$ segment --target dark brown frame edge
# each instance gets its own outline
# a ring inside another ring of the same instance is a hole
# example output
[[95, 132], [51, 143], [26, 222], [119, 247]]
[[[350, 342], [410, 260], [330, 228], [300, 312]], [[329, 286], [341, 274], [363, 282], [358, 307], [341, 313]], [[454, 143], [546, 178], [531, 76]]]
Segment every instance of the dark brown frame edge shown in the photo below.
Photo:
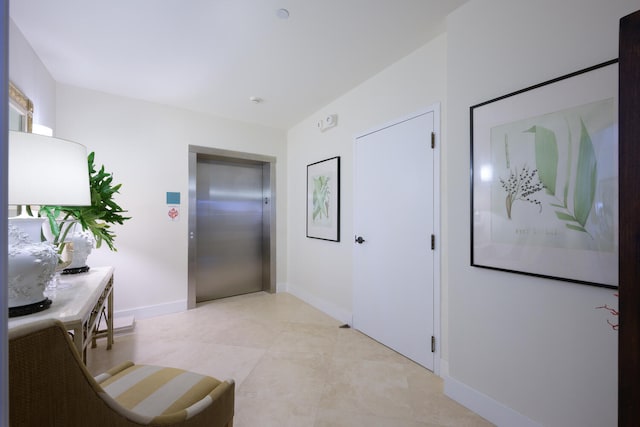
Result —
[[469, 177], [470, 181], [470, 266], [504, 272], [560, 281], [613, 289], [617, 289], [616, 286], [586, 281], [553, 276], [537, 273], [533, 273], [496, 267], [476, 264], [474, 262], [474, 183], [473, 179], [474, 149], [473, 133], [474, 127], [474, 109], [532, 90], [551, 84], [607, 66], [618, 63], [618, 59], [613, 59], [543, 82], [524, 88], [472, 106], [470, 108], [470, 173]]
[[[340, 228], [341, 218], [340, 214], [341, 202], [340, 188], [341, 184], [340, 180], [340, 171], [341, 167], [340, 162], [340, 156], [336, 156], [316, 162], [307, 165], [307, 172], [305, 189], [306, 215], [305, 221], [306, 223], [306, 237], [308, 238], [327, 241], [334, 242], [340, 242]], [[336, 214], [337, 220], [336, 235], [336, 239], [328, 239], [312, 236], [309, 235], [309, 227], [308, 196], [309, 174], [309, 167], [332, 160], [337, 160], [337, 207]]]
[[[9, 95], [8, 91], [9, 83], [9, 69], [8, 65], [9, 49], [9, 0], [0, 0], [0, 52], [0, 97], [5, 100], [0, 110], [0, 205], [6, 208], [8, 199], [8, 135]], [[0, 426], [9, 426], [9, 421], [8, 411], [9, 407], [8, 364], [8, 312], [7, 257], [4, 253], [0, 258], [0, 314], [0, 330]], [[8, 210], [4, 208], [0, 213], [0, 244], [4, 251], [8, 246], [8, 223], [7, 218]]]
[[620, 230], [619, 241], [619, 325], [618, 380], [618, 426], [640, 426], [640, 199], [637, 192], [640, 187], [640, 119], [640, 11], [620, 19], [619, 74], [619, 194], [624, 197], [619, 197]]

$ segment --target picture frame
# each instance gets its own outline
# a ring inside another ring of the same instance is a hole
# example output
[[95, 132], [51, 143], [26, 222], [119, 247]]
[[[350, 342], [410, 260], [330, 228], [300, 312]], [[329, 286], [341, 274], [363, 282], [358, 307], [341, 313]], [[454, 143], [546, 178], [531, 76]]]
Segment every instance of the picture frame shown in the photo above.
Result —
[[471, 173], [471, 266], [608, 288], [618, 288], [618, 61], [615, 59], [541, 83], [470, 107]]
[[307, 165], [307, 237], [336, 242], [340, 242], [340, 157], [337, 156]]

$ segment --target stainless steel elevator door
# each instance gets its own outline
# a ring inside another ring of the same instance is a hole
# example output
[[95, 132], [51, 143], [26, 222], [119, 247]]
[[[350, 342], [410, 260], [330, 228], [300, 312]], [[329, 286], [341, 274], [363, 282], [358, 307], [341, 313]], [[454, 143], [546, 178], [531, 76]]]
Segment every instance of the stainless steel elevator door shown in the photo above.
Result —
[[196, 188], [196, 251], [197, 255], [196, 276], [196, 302], [261, 291], [263, 276], [263, 170], [261, 165], [254, 164], [236, 163], [205, 159], [199, 159], [197, 165]]

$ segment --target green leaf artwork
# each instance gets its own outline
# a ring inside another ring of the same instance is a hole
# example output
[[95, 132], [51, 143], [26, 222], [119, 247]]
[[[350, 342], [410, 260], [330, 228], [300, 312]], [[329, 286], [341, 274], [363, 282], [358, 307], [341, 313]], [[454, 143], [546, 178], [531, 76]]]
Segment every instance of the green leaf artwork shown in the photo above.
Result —
[[[564, 211], [554, 211], [559, 220], [567, 222], [565, 225], [568, 229], [585, 233], [592, 237], [586, 228], [586, 224], [592, 208], [595, 197], [597, 182], [597, 161], [591, 138], [581, 117], [580, 121], [581, 132], [573, 198], [573, 213], [568, 206], [569, 172], [567, 175], [567, 181], [565, 185], [563, 197], [563, 204], [551, 203], [552, 207], [560, 208]], [[567, 161], [567, 170], [570, 171], [571, 162]], [[568, 149], [571, 155], [571, 141], [569, 140]]]
[[584, 227], [590, 214], [595, 196], [597, 181], [597, 161], [591, 138], [585, 127], [584, 123], [581, 118], [581, 131], [576, 174], [576, 184], [574, 194], [574, 207], [575, 217], [579, 224]]
[[[576, 177], [576, 187], [574, 193], [574, 215], [563, 212], [555, 211], [557, 218], [563, 221], [579, 223], [580, 226], [573, 224], [566, 224], [567, 228], [577, 231], [586, 232], [585, 225], [589, 215], [595, 194], [596, 183], [596, 160], [591, 140], [581, 118], [581, 130], [580, 151], [578, 161], [578, 169]], [[539, 125], [535, 125], [524, 131], [534, 134], [535, 153], [537, 172], [540, 181], [543, 185], [547, 194], [555, 196], [558, 173], [558, 146], [555, 132]], [[567, 159], [567, 178], [563, 190], [563, 205], [551, 203], [551, 206], [568, 210], [567, 202], [569, 189], [569, 180], [571, 165], [571, 134], [569, 129], [569, 139], [568, 143], [569, 155]], [[508, 218], [511, 218], [511, 208], [508, 201], [513, 199], [507, 190], [507, 210]]]
[[[573, 213], [555, 211], [556, 215], [559, 220], [580, 224], [566, 224], [567, 228], [577, 231], [586, 232], [585, 225], [588, 219], [595, 195], [597, 180], [597, 163], [591, 139], [582, 119], [580, 119], [581, 131], [578, 160], [573, 198]], [[558, 146], [555, 132], [539, 125], [535, 125], [525, 131], [534, 134], [536, 164], [540, 180], [544, 185], [547, 194], [556, 196], [556, 185], [558, 173]], [[569, 181], [571, 166], [571, 132], [568, 128], [569, 136], [568, 146], [569, 154], [567, 161], [567, 178], [563, 190], [563, 204], [551, 203], [551, 206], [569, 211], [568, 204]]]
[[324, 219], [329, 219], [330, 197], [330, 176], [321, 175], [319, 176], [313, 177], [313, 197], [312, 201], [313, 203], [312, 218], [314, 222]]
[[543, 184], [547, 194], [555, 195], [558, 164], [558, 147], [555, 133], [552, 131], [541, 126], [534, 126], [524, 132], [534, 133], [535, 137], [535, 156], [539, 179]]
[[[494, 224], [490, 230], [493, 241], [511, 244], [612, 252], [615, 248], [615, 223], [616, 207], [613, 203], [617, 172], [616, 154], [615, 99], [609, 98], [598, 101], [494, 126], [490, 132], [491, 148], [490, 159], [495, 178], [491, 178], [490, 203]], [[489, 182], [486, 178], [479, 182]]]

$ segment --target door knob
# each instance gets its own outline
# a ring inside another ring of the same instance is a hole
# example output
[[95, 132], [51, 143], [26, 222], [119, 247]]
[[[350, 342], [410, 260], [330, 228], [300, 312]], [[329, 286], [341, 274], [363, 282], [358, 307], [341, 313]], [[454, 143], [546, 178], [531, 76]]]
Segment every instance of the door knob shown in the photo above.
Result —
[[359, 244], [363, 244], [361, 243], [365, 242], [365, 239], [364, 239], [360, 236], [359, 236], [355, 238], [355, 242]]

